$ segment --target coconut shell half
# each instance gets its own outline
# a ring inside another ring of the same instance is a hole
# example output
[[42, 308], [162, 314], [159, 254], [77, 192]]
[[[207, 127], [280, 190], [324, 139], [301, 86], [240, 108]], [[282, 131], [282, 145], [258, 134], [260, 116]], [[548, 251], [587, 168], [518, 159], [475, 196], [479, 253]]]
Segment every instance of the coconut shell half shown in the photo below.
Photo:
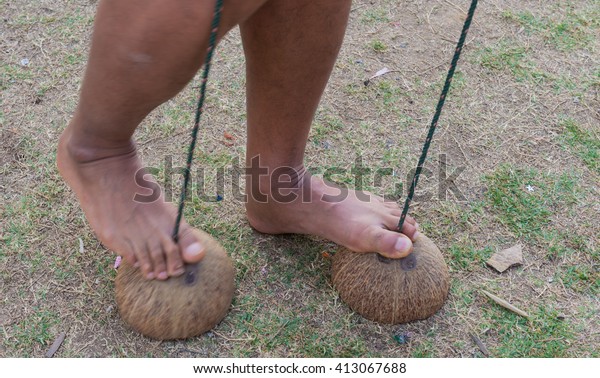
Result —
[[356, 253], [343, 249], [334, 255], [332, 265], [332, 280], [342, 300], [352, 309], [364, 317], [379, 323], [398, 324], [428, 318], [441, 308], [448, 295], [450, 279], [447, 266], [438, 248], [429, 238], [422, 235], [413, 243], [414, 251], [404, 259], [388, 259], [376, 253]]
[[143, 277], [141, 271], [124, 262], [119, 268], [115, 283], [117, 305], [122, 319], [136, 331], [148, 337], [161, 340], [182, 339], [199, 335], [210, 330], [224, 318], [231, 304], [234, 292], [234, 271], [232, 263], [226, 252], [219, 243], [206, 233], [196, 230], [195, 235], [205, 248], [206, 254], [199, 263], [186, 265], [184, 275], [170, 278], [166, 281], [148, 280]]

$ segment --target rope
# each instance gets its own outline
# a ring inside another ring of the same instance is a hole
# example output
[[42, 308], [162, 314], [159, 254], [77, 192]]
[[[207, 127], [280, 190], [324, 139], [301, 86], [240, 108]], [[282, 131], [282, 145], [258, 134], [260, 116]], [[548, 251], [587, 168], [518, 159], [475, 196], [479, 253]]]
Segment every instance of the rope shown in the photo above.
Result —
[[209, 45], [205, 60], [199, 99], [197, 105], [194, 126], [192, 132], [192, 136], [188, 152], [186, 165], [177, 216], [172, 237], [177, 244], [179, 237], [179, 233], [180, 225], [183, 214], [184, 205], [187, 194], [190, 179], [192, 162], [198, 134], [200, 119], [203, 112], [203, 107], [206, 94], [206, 87], [212, 59], [214, 51], [216, 46], [218, 29], [220, 22], [223, 5], [223, 0], [217, 0], [214, 14], [211, 26], [211, 30], [209, 38]]
[[477, 0], [472, 0], [459, 40], [452, 59], [445, 83], [443, 88], [429, 129], [415, 173], [412, 180], [408, 195], [405, 201], [403, 209], [398, 225], [397, 231], [401, 232], [405, 220], [409, 209], [410, 204], [414, 195], [415, 189], [425, 161], [432, 139], [434, 133], [448, 92], [450, 88], [451, 82], [465, 41], [467, 33], [471, 23], [477, 4]]

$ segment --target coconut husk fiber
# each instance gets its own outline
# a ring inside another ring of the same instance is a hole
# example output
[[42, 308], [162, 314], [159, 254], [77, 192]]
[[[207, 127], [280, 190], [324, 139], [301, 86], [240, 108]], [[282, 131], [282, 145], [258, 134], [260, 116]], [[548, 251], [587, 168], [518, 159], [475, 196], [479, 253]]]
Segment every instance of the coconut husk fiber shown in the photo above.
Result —
[[119, 268], [115, 283], [117, 307], [122, 318], [131, 328], [148, 337], [161, 340], [183, 339], [199, 335], [208, 331], [220, 322], [228, 312], [234, 293], [234, 271], [232, 263], [222, 246], [209, 235], [196, 229], [195, 235], [205, 248], [206, 254], [198, 264], [187, 264], [184, 275], [163, 281], [145, 279], [139, 269], [135, 269], [124, 261]]
[[387, 259], [376, 253], [356, 253], [343, 249], [334, 255], [332, 263], [332, 281], [342, 300], [352, 309], [367, 319], [380, 323], [397, 324], [428, 318], [441, 308], [448, 295], [450, 279], [447, 266], [437, 246], [427, 236], [421, 235], [413, 244], [415, 249], [408, 257], [401, 259]]

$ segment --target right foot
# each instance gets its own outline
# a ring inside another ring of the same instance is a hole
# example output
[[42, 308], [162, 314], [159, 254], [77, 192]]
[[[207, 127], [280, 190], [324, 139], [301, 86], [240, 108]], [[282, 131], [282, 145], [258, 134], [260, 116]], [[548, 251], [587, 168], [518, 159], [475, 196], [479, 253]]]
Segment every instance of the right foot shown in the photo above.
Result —
[[[147, 195], [148, 189], [140, 189], [135, 180], [136, 173], [143, 167], [132, 142], [113, 148], [91, 148], [76, 142], [73, 131], [68, 127], [61, 136], [57, 153], [57, 164], [60, 174], [75, 193], [90, 225], [101, 242], [108, 248], [120, 255], [129, 263], [140, 268], [147, 279], [165, 280], [169, 277], [184, 274], [184, 263], [195, 263], [201, 260], [205, 254], [204, 248], [194, 237], [190, 226], [182, 221], [177, 244], [171, 239], [177, 211], [173, 205], [165, 202], [162, 194], [154, 201], [145, 203], [133, 200], [136, 194]], [[150, 176], [147, 171], [143, 177], [147, 181]]]

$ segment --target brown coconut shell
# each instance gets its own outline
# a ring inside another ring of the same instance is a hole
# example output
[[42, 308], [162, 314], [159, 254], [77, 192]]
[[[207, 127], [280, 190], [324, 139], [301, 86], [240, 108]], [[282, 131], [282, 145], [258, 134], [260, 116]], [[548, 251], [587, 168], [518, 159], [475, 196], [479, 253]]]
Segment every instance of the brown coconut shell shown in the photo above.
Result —
[[202, 231], [195, 230], [195, 235], [205, 248], [206, 254], [199, 263], [186, 265], [184, 275], [163, 281], [145, 279], [140, 271], [125, 262], [119, 267], [115, 283], [117, 305], [122, 319], [136, 331], [148, 337], [161, 340], [182, 339], [199, 335], [210, 330], [224, 318], [231, 304], [234, 292], [234, 271], [232, 263], [226, 252], [218, 242]]
[[398, 324], [428, 318], [441, 308], [447, 297], [450, 284], [449, 271], [437, 246], [428, 238], [422, 235], [413, 243], [414, 251], [404, 259], [387, 259], [376, 253], [356, 253], [343, 249], [334, 255], [332, 263], [332, 280], [342, 300], [352, 309], [364, 317], [379, 323]]

